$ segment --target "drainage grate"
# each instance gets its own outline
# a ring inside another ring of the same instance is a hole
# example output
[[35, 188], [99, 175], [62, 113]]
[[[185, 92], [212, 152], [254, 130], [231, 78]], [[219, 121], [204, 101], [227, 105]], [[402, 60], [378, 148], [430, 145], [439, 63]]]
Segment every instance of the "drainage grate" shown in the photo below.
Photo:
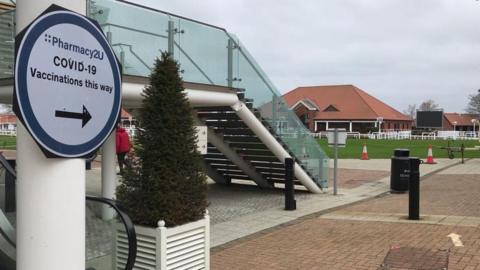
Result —
[[434, 250], [418, 248], [408, 247], [392, 247], [389, 251], [385, 258], [383, 263], [378, 270], [404, 270], [411, 269], [434, 270], [444, 270], [448, 269], [448, 264], [449, 250]]

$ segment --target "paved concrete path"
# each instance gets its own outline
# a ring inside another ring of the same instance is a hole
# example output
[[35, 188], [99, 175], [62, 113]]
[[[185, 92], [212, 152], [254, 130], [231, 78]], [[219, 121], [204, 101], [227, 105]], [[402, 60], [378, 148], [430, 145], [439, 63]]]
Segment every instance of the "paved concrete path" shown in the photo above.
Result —
[[[480, 269], [480, 160], [476, 159], [446, 169], [438, 173], [428, 175], [422, 178], [421, 187], [421, 221], [411, 221], [406, 219], [408, 203], [408, 194], [385, 194], [388, 186], [385, 179], [348, 190], [342, 190], [343, 196], [317, 196], [299, 203], [298, 217], [281, 226], [273, 227], [213, 249], [212, 256], [212, 269], [448, 269]], [[422, 165], [422, 175], [452, 165], [454, 161], [442, 160], [440, 164], [429, 167]], [[258, 216], [268, 222], [274, 214], [286, 213], [280, 210]], [[336, 204], [344, 206], [336, 210], [317, 212], [323, 203], [325, 210]], [[371, 199], [348, 206], [344, 205], [367, 197]], [[312, 208], [313, 215], [305, 217], [300, 216], [310, 213], [305, 208]], [[375, 193], [382, 196], [372, 198]], [[287, 213], [293, 216], [296, 211]], [[343, 199], [342, 203], [337, 201]]]

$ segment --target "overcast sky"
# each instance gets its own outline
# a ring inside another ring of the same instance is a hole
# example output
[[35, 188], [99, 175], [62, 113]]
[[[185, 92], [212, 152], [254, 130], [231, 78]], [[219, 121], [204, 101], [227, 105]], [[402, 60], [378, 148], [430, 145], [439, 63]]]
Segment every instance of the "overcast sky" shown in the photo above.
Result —
[[468, 95], [475, 94], [480, 87], [480, 1], [474, 0], [267, 0], [134, 0], [139, 3], [222, 27], [237, 35], [280, 91], [284, 93], [298, 86], [341, 84], [353, 84], [402, 112], [409, 104], [418, 104], [427, 99], [433, 99], [447, 112], [463, 112], [468, 101]]

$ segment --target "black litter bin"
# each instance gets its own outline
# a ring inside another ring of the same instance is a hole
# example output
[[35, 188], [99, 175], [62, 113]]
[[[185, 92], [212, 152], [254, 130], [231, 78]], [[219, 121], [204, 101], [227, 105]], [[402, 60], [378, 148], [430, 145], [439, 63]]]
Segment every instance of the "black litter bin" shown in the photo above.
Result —
[[392, 193], [403, 193], [407, 191], [409, 186], [409, 170], [410, 166], [409, 155], [409, 149], [394, 149], [394, 155], [391, 159], [391, 176], [390, 187]]

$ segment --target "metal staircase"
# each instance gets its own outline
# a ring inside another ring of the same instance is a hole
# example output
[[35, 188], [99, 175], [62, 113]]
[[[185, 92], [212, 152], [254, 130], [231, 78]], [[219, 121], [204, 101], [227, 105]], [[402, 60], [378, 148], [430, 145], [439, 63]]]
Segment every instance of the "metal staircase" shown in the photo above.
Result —
[[[222, 138], [224, 142], [244, 160], [271, 186], [284, 183], [285, 170], [283, 162], [277, 158], [257, 136], [238, 116], [230, 107], [196, 107], [196, 112], [199, 119], [206, 124], [209, 129]], [[225, 183], [229, 183], [233, 180], [253, 180], [248, 175], [211, 143], [208, 144], [208, 153], [204, 158], [209, 170], [213, 170], [222, 177]], [[269, 121], [265, 120], [258, 109], [253, 108], [253, 100], [244, 98], [244, 91], [239, 91], [238, 94], [240, 100], [244, 102], [247, 106], [277, 140], [289, 153], [302, 168], [306, 169], [300, 161], [276, 133], [270, 125]], [[303, 185], [298, 179], [294, 178], [294, 184], [301, 186]], [[318, 183], [319, 181], [311, 174], [307, 170], [307, 174]]]

